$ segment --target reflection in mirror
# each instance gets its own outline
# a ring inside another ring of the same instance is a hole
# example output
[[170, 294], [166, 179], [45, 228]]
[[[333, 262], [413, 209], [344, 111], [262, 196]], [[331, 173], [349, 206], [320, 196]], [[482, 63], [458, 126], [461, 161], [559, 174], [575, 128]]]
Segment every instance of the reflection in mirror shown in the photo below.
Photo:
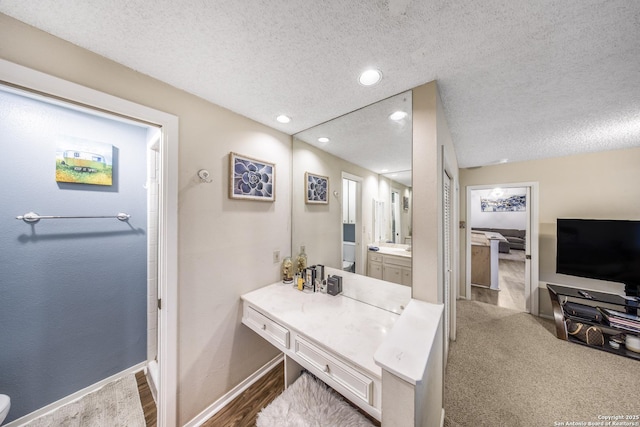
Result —
[[[396, 312], [408, 303], [411, 296], [411, 200], [412, 98], [410, 90], [294, 135], [292, 166], [292, 245], [294, 258], [303, 248], [311, 264], [321, 264], [337, 270], [350, 280], [351, 286], [343, 286], [343, 295]], [[307, 192], [307, 173], [328, 179], [326, 203], [310, 202]], [[357, 276], [367, 276], [384, 281], [380, 286], [387, 291], [382, 295], [371, 292], [359, 285], [364, 281]], [[390, 297], [391, 293], [401, 297]]]

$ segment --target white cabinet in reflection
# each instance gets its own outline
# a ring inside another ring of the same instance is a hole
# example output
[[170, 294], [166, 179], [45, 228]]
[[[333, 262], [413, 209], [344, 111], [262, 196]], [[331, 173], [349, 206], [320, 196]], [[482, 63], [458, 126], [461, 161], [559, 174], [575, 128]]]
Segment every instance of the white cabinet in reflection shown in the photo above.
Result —
[[411, 257], [388, 254], [380, 252], [368, 251], [368, 264], [367, 275], [372, 278], [381, 279], [390, 282], [408, 286], [412, 286], [412, 276]]
[[356, 224], [356, 212], [357, 200], [356, 196], [357, 190], [357, 182], [345, 178], [343, 181], [343, 202], [342, 206], [343, 208], [343, 223], [348, 224]]

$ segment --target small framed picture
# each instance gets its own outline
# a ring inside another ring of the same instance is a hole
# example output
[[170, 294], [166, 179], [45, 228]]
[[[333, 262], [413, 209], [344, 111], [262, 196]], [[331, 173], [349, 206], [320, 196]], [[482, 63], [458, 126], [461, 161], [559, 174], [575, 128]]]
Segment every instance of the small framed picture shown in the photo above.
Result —
[[271, 202], [275, 201], [275, 164], [241, 155], [233, 152], [229, 154], [229, 198], [236, 199], [251, 200]]
[[405, 196], [403, 196], [403, 207], [404, 211], [408, 211], [409, 209], [409, 197]]
[[329, 182], [329, 177], [318, 175], [307, 172], [305, 174], [305, 203], [310, 204], [328, 204]]
[[110, 144], [68, 137], [64, 137], [58, 143], [56, 154], [56, 181], [59, 182], [111, 186], [113, 182], [113, 146]]

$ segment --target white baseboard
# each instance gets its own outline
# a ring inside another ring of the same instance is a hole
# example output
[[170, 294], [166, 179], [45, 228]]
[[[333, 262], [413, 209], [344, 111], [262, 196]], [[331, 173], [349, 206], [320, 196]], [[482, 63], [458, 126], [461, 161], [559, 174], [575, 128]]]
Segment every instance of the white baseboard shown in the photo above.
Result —
[[284, 354], [280, 354], [251, 375], [204, 410], [190, 421], [183, 426], [186, 427], [198, 427], [217, 413], [244, 391], [283, 361], [284, 359]]
[[445, 417], [445, 411], [443, 407], [442, 409], [441, 416], [440, 427], [444, 427]]
[[74, 393], [63, 398], [13, 421], [4, 425], [4, 427], [17, 427], [27, 423], [39, 417], [54, 411], [69, 403], [79, 399], [88, 394], [95, 391], [108, 384], [130, 374], [143, 370], [147, 363], [148, 362], [144, 361], [127, 369], [102, 380]]

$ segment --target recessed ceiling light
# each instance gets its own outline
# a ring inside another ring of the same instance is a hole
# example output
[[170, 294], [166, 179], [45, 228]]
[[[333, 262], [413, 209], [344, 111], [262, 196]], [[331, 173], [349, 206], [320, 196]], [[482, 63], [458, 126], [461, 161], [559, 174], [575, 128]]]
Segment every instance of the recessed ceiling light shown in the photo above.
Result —
[[397, 121], [404, 119], [407, 115], [407, 113], [403, 111], [397, 111], [393, 113], [388, 117], [392, 120]]
[[325, 137], [319, 137], [318, 140], [319, 142], [324, 143], [329, 142], [329, 138]]
[[291, 120], [291, 118], [285, 115], [279, 115], [276, 119], [278, 122], [283, 123], [289, 123]]
[[365, 71], [360, 75], [359, 79], [359, 83], [365, 86], [369, 86], [373, 85], [377, 83], [381, 80], [382, 76], [381, 71], [374, 69], [370, 69]]
[[388, 172], [388, 169], [382, 169], [381, 172], [384, 173]]

